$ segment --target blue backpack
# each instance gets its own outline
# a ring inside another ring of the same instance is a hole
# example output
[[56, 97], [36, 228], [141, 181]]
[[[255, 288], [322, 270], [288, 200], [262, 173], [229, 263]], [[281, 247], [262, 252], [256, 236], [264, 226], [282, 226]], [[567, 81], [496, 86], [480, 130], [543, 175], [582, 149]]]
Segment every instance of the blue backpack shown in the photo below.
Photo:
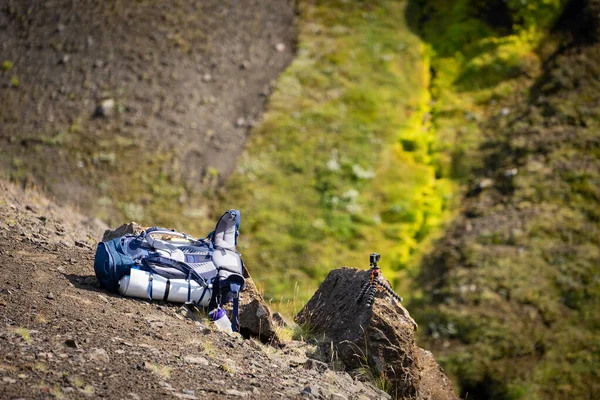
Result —
[[129, 234], [109, 241], [98, 244], [94, 262], [95, 273], [102, 286], [109, 290], [126, 296], [174, 302], [191, 303], [212, 309], [219, 309], [222, 304], [233, 302], [232, 331], [238, 331], [238, 318], [239, 294], [245, 283], [243, 262], [236, 248], [240, 222], [240, 212], [236, 210], [228, 210], [219, 220], [214, 231], [204, 239], [197, 239], [183, 233], [156, 227], [150, 228], [138, 235]]

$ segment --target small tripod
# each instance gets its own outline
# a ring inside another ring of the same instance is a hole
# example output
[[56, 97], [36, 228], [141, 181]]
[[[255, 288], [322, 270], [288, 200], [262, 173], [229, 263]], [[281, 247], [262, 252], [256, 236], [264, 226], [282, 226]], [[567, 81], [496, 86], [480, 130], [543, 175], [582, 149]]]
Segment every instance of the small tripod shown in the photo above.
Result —
[[356, 304], [361, 301], [365, 294], [367, 294], [366, 308], [371, 308], [374, 302], [375, 291], [377, 285], [381, 286], [385, 290], [395, 299], [400, 302], [404, 301], [400, 296], [393, 291], [393, 289], [380, 280], [381, 271], [378, 265], [381, 256], [377, 253], [372, 253], [370, 256], [371, 275], [369, 280], [363, 285], [359, 294], [356, 299]]

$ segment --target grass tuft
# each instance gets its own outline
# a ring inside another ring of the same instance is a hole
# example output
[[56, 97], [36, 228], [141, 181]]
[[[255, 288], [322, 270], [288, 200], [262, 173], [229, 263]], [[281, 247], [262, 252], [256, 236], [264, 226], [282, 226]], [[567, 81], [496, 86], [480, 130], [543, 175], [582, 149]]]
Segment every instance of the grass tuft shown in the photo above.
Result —
[[170, 378], [172, 371], [170, 367], [151, 362], [144, 362], [144, 368], [150, 372], [151, 372], [165, 379], [166, 379]]
[[14, 332], [22, 338], [26, 343], [30, 343], [31, 342], [31, 338], [30, 333], [28, 329], [23, 327], [19, 327], [14, 330]]
[[307, 323], [303, 324], [295, 324], [292, 331], [292, 339], [295, 340], [302, 341], [306, 342], [312, 339], [316, 338], [317, 334], [315, 331], [314, 327]]

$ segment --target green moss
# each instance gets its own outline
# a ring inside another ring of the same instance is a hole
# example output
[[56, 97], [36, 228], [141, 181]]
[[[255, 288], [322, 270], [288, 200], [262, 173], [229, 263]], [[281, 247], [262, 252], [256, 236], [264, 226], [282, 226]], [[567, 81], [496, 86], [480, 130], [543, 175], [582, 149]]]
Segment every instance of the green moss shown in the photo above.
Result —
[[18, 88], [20, 85], [20, 81], [18, 77], [17, 76], [13, 76], [10, 81], [10, 86], [14, 88]]
[[265, 282], [265, 297], [286, 300], [292, 286], [297, 280], [304, 300], [306, 287], [315, 287], [330, 269], [344, 265], [367, 267], [367, 254], [377, 250], [383, 254], [383, 267], [388, 277], [394, 280], [397, 272], [405, 268], [421, 242], [444, 221], [453, 186], [438, 176], [433, 165], [438, 153], [432, 147], [436, 133], [429, 124], [427, 116], [430, 111], [429, 80], [429, 64], [426, 49], [415, 35], [411, 33], [405, 19], [406, 3], [389, 1], [371, 3], [331, 1], [317, 4], [300, 2], [300, 34], [297, 58], [279, 80], [263, 123], [254, 133], [234, 175], [228, 184], [228, 191], [237, 199], [244, 214], [242, 252], [256, 279]]
[[68, 142], [70, 138], [70, 134], [66, 132], [59, 132], [54, 136], [44, 136], [40, 137], [40, 141], [44, 144], [52, 146], [62, 146], [68, 143]]
[[[431, 46], [435, 78], [431, 85], [435, 101], [432, 120], [441, 137], [454, 138], [455, 148], [450, 170], [454, 177], [476, 181], [493, 176], [494, 186], [465, 200], [466, 211], [433, 253], [427, 256], [418, 278], [423, 296], [413, 304], [419, 324], [427, 327], [421, 338], [430, 346], [461, 392], [483, 398], [577, 398], [589, 396], [596, 391], [598, 342], [594, 332], [598, 326], [598, 316], [592, 312], [600, 303], [600, 294], [592, 276], [599, 274], [598, 217], [590, 205], [598, 195], [598, 154], [589, 143], [593, 129], [583, 128], [581, 107], [598, 95], [597, 75], [576, 58], [545, 61], [536, 51], [547, 39], [549, 28], [561, 12], [564, 2], [507, 2], [513, 23], [510, 31], [501, 33], [491, 26], [483, 27], [456, 11], [470, 2], [456, 0], [452, 3], [427, 1], [430, 20], [423, 28], [424, 36]], [[442, 41], [440, 34], [450, 28], [454, 32], [479, 32], [479, 37], [456, 36], [461, 40]], [[505, 173], [516, 167], [517, 174], [512, 178]], [[577, 90], [572, 90], [574, 78], [579, 82]], [[569, 141], [560, 139], [569, 131]]]
[[506, 3], [512, 14], [512, 18], [518, 27], [526, 30], [542, 32], [548, 31], [561, 13], [566, 3], [566, 0], [548, 0], [534, 1], [512, 0], [507, 0]]
[[[497, 15], [499, 11], [489, 11], [487, 7], [502, 6], [498, 1], [475, 2], [471, 0], [455, 0], [450, 2], [438, 0], [415, 0], [419, 10], [414, 17], [428, 20], [420, 27], [424, 40], [428, 43], [435, 75], [431, 85], [431, 91], [435, 104], [431, 110], [433, 123], [439, 137], [431, 146], [438, 155], [435, 160], [440, 176], [448, 176], [463, 180], [467, 178], [471, 168], [477, 168], [481, 158], [477, 156], [477, 147], [483, 136], [478, 123], [490, 105], [523, 88], [527, 80], [540, 74], [540, 57], [535, 51], [547, 35], [548, 30], [562, 11], [565, 1], [557, 0], [547, 0], [540, 2], [509, 1], [505, 5], [511, 24], [507, 29], [487, 24], [485, 18]], [[445, 157], [449, 152], [452, 157]]]
[[31, 337], [30, 332], [27, 328], [21, 327], [19, 327], [14, 330], [16, 334], [20, 336], [26, 343], [30, 343], [31, 341]]
[[2, 63], [1, 67], [2, 71], [6, 72], [10, 71], [13, 67], [13, 63], [11, 61], [7, 60], [6, 60]]
[[[563, 59], [560, 69], [537, 53], [538, 49], [556, 46], [555, 39], [548, 39], [548, 32], [565, 5], [564, 1], [523, 2], [519, 0], [505, 2], [512, 23], [504, 30], [473, 14], [472, 2], [467, 0], [445, 1], [418, 1], [427, 21], [422, 27], [423, 37], [430, 47], [431, 64], [435, 72], [430, 91], [436, 104], [432, 107], [432, 122], [440, 139], [432, 144], [437, 153], [437, 176], [450, 176], [465, 181], [494, 177], [494, 187], [466, 201], [466, 217], [461, 217], [434, 253], [427, 255], [418, 278], [422, 295], [413, 304], [419, 324], [427, 327], [421, 334], [462, 393], [484, 398], [532, 399], [549, 397], [576, 398], [589, 396], [597, 391], [598, 370], [597, 315], [589, 310], [598, 308], [600, 294], [592, 277], [598, 274], [598, 213], [589, 204], [597, 204], [599, 155], [589, 143], [598, 117], [584, 105], [598, 97], [597, 75], [582, 61]], [[506, 170], [518, 165], [517, 175], [509, 179]], [[452, 159], [443, 159], [446, 148], [453, 153]], [[563, 132], [570, 132], [568, 143], [560, 139]], [[477, 2], [482, 9], [494, 2]], [[578, 81], [577, 90], [572, 90], [574, 78]]]

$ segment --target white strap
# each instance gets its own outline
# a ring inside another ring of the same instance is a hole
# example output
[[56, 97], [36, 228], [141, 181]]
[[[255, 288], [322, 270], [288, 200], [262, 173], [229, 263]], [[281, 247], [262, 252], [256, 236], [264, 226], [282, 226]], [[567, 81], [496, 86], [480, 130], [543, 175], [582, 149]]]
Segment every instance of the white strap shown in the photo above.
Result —
[[169, 230], [156, 230], [150, 232], [146, 234], [146, 238], [152, 235], [171, 236], [174, 236], [183, 238], [194, 241], [195, 239], [188, 235], [187, 234]]
[[162, 240], [152, 238], [152, 235], [156, 234], [156, 235], [181, 237], [190, 240], [194, 240], [188, 235], [177, 232], [171, 231], [164, 231], [154, 231], [147, 234], [144, 239], [147, 244], [152, 248], [157, 250], [161, 250], [169, 254], [172, 258], [176, 259], [185, 258], [182, 251], [175, 246]]

